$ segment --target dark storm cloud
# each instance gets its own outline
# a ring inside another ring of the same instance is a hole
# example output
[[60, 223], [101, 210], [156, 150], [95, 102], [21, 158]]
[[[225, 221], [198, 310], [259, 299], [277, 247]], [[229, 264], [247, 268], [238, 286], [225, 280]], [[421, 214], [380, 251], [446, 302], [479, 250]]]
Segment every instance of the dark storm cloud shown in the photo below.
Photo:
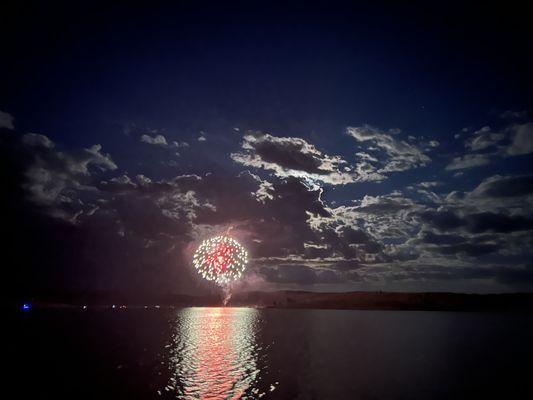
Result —
[[[349, 226], [341, 226], [337, 233], [339, 237], [339, 241], [336, 243], [340, 253], [344, 255], [345, 257], [350, 258], [354, 256], [359, 252], [369, 254], [376, 254], [380, 252], [383, 246], [366, 232], [361, 229], [355, 229]], [[360, 246], [352, 246], [354, 245], [358, 245]], [[355, 247], [358, 250], [354, 250]]]
[[471, 257], [476, 257], [488, 254], [493, 253], [501, 249], [501, 245], [495, 244], [471, 243], [462, 243], [458, 244], [441, 246], [436, 249], [439, 253], [449, 255], [462, 253]]
[[489, 212], [470, 214], [463, 217], [459, 217], [453, 211], [427, 211], [420, 214], [422, 220], [427, 223], [437, 228], [442, 231], [452, 230], [462, 228], [471, 233], [493, 232], [504, 233], [527, 230], [533, 229], [533, 218], [525, 216], [511, 216]]
[[533, 195], [533, 176], [495, 176], [488, 179], [478, 186], [475, 191], [476, 195], [496, 198], [517, 197], [531, 195]]
[[420, 216], [423, 222], [425, 222], [433, 226], [442, 231], [451, 230], [456, 229], [465, 225], [465, 222], [460, 218], [453, 212], [449, 211], [438, 211], [430, 210], [430, 211], [421, 212]]
[[465, 238], [459, 235], [439, 234], [434, 233], [430, 231], [426, 231], [421, 233], [421, 240], [423, 243], [439, 245], [456, 245], [465, 242]]
[[352, 227], [344, 226], [339, 229], [339, 236], [347, 242], [351, 244], [366, 244], [372, 241], [369, 235], [365, 232], [359, 229], [355, 229]]
[[466, 217], [465, 216], [466, 226], [469, 231], [473, 233], [478, 233], [490, 231], [503, 233], [533, 229], [533, 218], [521, 216], [509, 216], [505, 215], [486, 212], [470, 215]]

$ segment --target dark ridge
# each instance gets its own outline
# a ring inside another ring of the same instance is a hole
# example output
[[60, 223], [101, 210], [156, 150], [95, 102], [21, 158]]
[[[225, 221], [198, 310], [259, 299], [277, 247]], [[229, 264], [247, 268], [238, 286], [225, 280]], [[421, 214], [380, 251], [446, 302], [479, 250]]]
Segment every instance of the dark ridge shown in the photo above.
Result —
[[233, 306], [243, 306], [252, 305], [260, 307], [286, 308], [325, 309], [357, 309], [380, 310], [424, 310], [447, 311], [492, 310], [533, 310], [533, 293], [487, 294], [439, 293], [435, 292], [423, 293], [373, 292], [320, 293], [296, 291], [279, 291], [277, 292], [253, 292], [237, 293], [231, 297], [229, 304]]
[[105, 291], [89, 292], [63, 291], [65, 292], [41, 293], [29, 298], [11, 300], [7, 305], [17, 306], [25, 302], [30, 302], [36, 307], [79, 306], [86, 305], [90, 306], [123, 305], [133, 306], [158, 305], [164, 307], [217, 306], [271, 308], [381, 310], [423, 310], [446, 311], [507, 310], [533, 310], [533, 293], [483, 294], [448, 293], [430, 292], [420, 293], [384, 292], [360, 292], [322, 293], [301, 291], [241, 292], [232, 294], [226, 304], [221, 293], [203, 296], [181, 295], [172, 294], [158, 295], [143, 293], [119, 292], [109, 292]]

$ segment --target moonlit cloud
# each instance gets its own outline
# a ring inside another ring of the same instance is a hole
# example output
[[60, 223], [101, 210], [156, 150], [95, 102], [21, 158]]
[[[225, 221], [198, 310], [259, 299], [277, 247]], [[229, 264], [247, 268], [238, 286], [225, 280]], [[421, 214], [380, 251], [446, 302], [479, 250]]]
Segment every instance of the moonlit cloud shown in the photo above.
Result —
[[205, 238], [227, 233], [245, 246], [251, 255], [247, 276], [261, 288], [327, 291], [376, 290], [504, 292], [533, 289], [533, 112], [531, 105], [533, 58], [529, 12], [512, 7], [446, 6], [439, 12], [403, 2], [388, 13], [381, 4], [330, 6], [307, 3], [264, 10], [264, 2], [247, 2], [243, 5], [206, 7], [196, 2], [126, 6], [109, 2], [96, 15], [74, 1], [69, 9], [43, 6], [36, 9], [14, 1], [14, 12], [3, 6], [2, 88], [0, 95], [0, 163], [5, 259], [16, 260], [6, 267], [5, 283], [13, 298], [70, 288], [165, 295], [180, 294], [204, 296], [217, 290], [199, 278], [190, 261], [195, 248]]
[[101, 152], [101, 146], [97, 144], [85, 149], [68, 152], [56, 150], [54, 144], [48, 137], [38, 134], [24, 134], [21, 140], [23, 144], [27, 146], [31, 156], [31, 160], [25, 173], [26, 180], [24, 186], [28, 192], [31, 199], [51, 215], [56, 217], [74, 222], [84, 211], [93, 210], [95, 205], [82, 199], [81, 193], [89, 194], [97, 191], [92, 176], [100, 171], [114, 170], [118, 168], [109, 155]]
[[473, 151], [477, 151], [485, 149], [492, 146], [505, 139], [506, 135], [503, 133], [493, 132], [489, 126], [485, 126], [480, 129], [472, 133], [465, 143], [466, 147]]
[[[198, 240], [230, 229], [249, 249], [252, 256], [251, 272], [265, 283], [291, 288], [359, 284], [372, 286], [389, 282], [417, 281], [421, 279], [470, 279], [468, 271], [476, 269], [480, 258], [494, 260], [490, 267], [470, 275], [498, 281], [505, 257], [512, 257], [521, 272], [529, 255], [527, 243], [533, 244], [533, 195], [530, 175], [494, 175], [480, 179], [467, 191], [450, 190], [445, 176], [427, 175], [427, 180], [414, 181], [398, 189], [374, 195], [367, 194], [358, 185], [381, 185], [389, 179], [389, 173], [423, 169], [429, 162], [430, 142], [402, 141], [397, 130], [385, 132], [368, 127], [349, 129], [349, 136], [355, 139], [354, 147], [348, 150], [352, 157], [328, 154], [303, 138], [275, 136], [261, 132], [247, 132], [226, 158], [235, 168], [234, 172], [205, 170], [204, 159], [190, 159], [192, 173], [158, 176], [149, 170], [120, 168], [101, 146], [67, 150], [44, 135], [33, 133], [9, 136], [25, 154], [24, 189], [29, 200], [46, 215], [86, 230], [95, 224], [108, 230], [111, 242], [119, 239], [160, 259], [170, 253], [187, 263], [188, 249]], [[468, 136], [466, 149], [473, 152], [456, 157], [445, 169], [455, 171], [485, 165], [491, 157], [505, 159], [504, 139], [486, 146], [480, 138], [490, 138], [492, 130], [483, 129]], [[160, 135], [132, 138], [163, 149], [186, 147], [185, 142], [171, 141]], [[350, 200], [337, 202], [332, 196], [340, 184], [351, 192]], [[522, 272], [506, 276], [507, 285]], [[161, 158], [170, 156], [167, 151], [160, 151]], [[493, 153], [478, 153], [492, 147]], [[420, 265], [431, 265], [425, 272]]]
[[45, 148], [52, 149], [55, 145], [47, 136], [39, 134], [32, 133], [28, 133], [28, 134], [23, 135], [22, 140], [23, 143], [29, 146], [40, 147]]
[[533, 153], [533, 124], [532, 122], [514, 126], [513, 125], [512, 143], [507, 149], [507, 153], [510, 155], [521, 155]]
[[371, 168], [359, 168], [352, 166], [338, 155], [331, 156], [319, 150], [313, 145], [301, 138], [287, 137], [278, 137], [260, 132], [248, 132], [243, 138], [240, 152], [232, 153], [231, 158], [236, 162], [247, 167], [252, 167], [270, 171], [279, 177], [294, 177], [336, 185], [341, 185], [361, 181], [380, 180], [384, 177], [378, 174]]
[[[494, 160], [512, 156], [524, 155], [533, 153], [533, 123], [528, 122], [521, 124], [503, 125], [497, 132], [487, 125], [468, 134], [464, 143], [467, 152], [461, 155], [454, 157], [452, 161], [446, 166], [446, 170], [458, 170], [467, 169], [484, 166], [489, 164]], [[506, 114], [505, 118], [512, 119], [525, 117], [528, 113], [520, 113], [520, 116], [513, 117]]]
[[457, 170], [468, 169], [482, 166], [486, 165], [490, 163], [490, 157], [485, 154], [466, 154], [466, 155], [453, 158], [452, 162], [446, 166], [446, 170], [452, 171]]
[[[377, 172], [381, 174], [390, 172], [403, 171], [418, 167], [427, 165], [431, 160], [420, 148], [415, 145], [395, 137], [399, 133], [396, 129], [386, 133], [378, 129], [368, 125], [364, 125], [357, 127], [348, 127], [345, 132], [357, 141], [361, 146], [365, 146], [366, 153], [373, 153], [378, 159], [378, 168]], [[436, 147], [440, 144], [434, 140], [430, 147]]]
[[143, 142], [148, 144], [157, 145], [161, 145], [165, 146], [168, 145], [166, 138], [163, 135], [159, 134], [152, 136], [146, 134], [142, 134], [140, 139], [142, 143]]

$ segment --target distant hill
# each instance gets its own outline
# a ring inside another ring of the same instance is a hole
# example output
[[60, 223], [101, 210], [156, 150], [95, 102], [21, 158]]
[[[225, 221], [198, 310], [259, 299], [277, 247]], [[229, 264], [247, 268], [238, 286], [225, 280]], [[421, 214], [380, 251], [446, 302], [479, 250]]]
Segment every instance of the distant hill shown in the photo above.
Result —
[[[273, 291], [269, 292], [251, 291], [234, 293], [224, 305], [233, 307], [324, 309], [394, 310], [430, 310], [453, 311], [488, 310], [533, 310], [533, 293], [487, 294], [440, 293], [362, 292], [324, 293], [300, 291]], [[123, 305], [134, 306], [157, 305], [163, 307], [178, 307], [201, 306], [209, 307], [224, 306], [223, 296], [214, 294], [205, 296], [177, 295], [163, 295], [110, 292], [83, 292], [69, 291], [67, 292], [41, 293], [30, 297], [9, 301], [14, 305], [19, 305], [23, 302], [30, 302], [36, 306], [47, 307], [56, 306], [96, 306]]]
[[533, 309], [533, 293], [495, 294], [428, 293], [367, 292], [321, 293], [297, 291], [278, 291], [274, 292], [247, 292], [234, 294], [227, 305], [236, 306], [250, 306], [280, 308], [335, 309], [361, 309], [384, 310], [450, 310], [459, 311], [491, 309], [506, 310]]

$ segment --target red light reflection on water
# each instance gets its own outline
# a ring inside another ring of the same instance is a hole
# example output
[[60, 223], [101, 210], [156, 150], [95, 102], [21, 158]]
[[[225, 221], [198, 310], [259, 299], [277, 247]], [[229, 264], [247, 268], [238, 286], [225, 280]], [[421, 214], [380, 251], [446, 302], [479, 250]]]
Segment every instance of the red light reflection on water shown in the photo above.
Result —
[[171, 365], [175, 370], [175, 374], [166, 390], [176, 390], [176, 397], [183, 399], [239, 399], [247, 392], [258, 395], [259, 391], [253, 387], [259, 372], [257, 365], [257, 346], [255, 342], [255, 332], [257, 316], [257, 310], [244, 308], [190, 308], [180, 312], [177, 323], [177, 329], [171, 353]]

